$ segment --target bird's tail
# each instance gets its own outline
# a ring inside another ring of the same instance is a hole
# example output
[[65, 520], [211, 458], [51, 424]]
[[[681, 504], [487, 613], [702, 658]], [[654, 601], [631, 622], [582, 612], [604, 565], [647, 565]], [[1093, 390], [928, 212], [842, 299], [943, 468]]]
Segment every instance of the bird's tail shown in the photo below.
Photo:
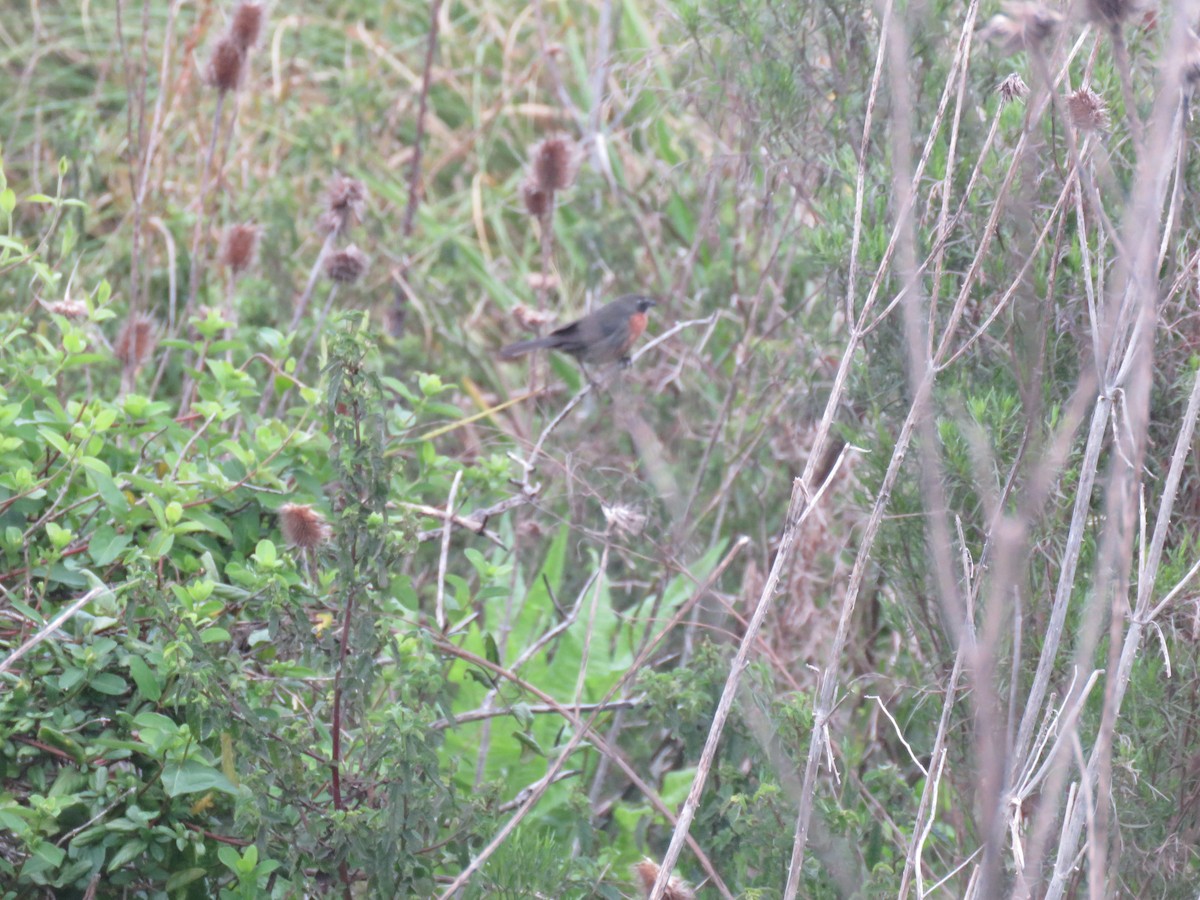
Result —
[[503, 347], [497, 352], [500, 359], [512, 359], [533, 351], [550, 347], [555, 343], [551, 336], [512, 343]]

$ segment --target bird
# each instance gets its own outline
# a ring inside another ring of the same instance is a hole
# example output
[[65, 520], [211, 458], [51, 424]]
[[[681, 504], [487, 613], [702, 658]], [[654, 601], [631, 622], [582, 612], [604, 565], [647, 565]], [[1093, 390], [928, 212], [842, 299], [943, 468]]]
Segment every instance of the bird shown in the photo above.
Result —
[[511, 359], [539, 349], [555, 349], [575, 357], [581, 365], [619, 362], [623, 368], [629, 365], [629, 350], [647, 326], [647, 310], [658, 304], [652, 297], [630, 293], [575, 321], [556, 329], [546, 336], [507, 345], [498, 352], [501, 359]]

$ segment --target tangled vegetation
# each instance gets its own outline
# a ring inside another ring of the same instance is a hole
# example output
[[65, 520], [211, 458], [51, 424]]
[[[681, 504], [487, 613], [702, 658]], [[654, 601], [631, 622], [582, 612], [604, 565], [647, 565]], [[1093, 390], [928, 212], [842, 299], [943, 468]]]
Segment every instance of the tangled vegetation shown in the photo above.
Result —
[[[1200, 43], [1184, 8], [1095, 0], [1072, 5], [669, 0], [659, 3], [360, 0], [310, 4], [31, 1], [0, 36], [0, 897], [727, 897], [1194, 897], [1200, 873], [1198, 517], [1196, 312], [1200, 279], [1192, 86], [1200, 77]], [[580, 366], [562, 353], [507, 360], [496, 352], [631, 292], [657, 298], [629, 365]]]

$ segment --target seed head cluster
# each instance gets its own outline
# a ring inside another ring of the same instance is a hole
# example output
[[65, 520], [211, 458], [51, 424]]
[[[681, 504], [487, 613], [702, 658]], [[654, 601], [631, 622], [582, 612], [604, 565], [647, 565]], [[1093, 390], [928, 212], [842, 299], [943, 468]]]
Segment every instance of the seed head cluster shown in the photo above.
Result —
[[222, 94], [239, 89], [242, 80], [248, 54], [260, 36], [265, 21], [265, 8], [259, 0], [242, 0], [234, 10], [228, 29], [217, 41], [213, 48], [205, 79]]
[[552, 135], [535, 144], [530, 150], [530, 170], [520, 188], [522, 199], [528, 213], [538, 218], [548, 215], [553, 210], [555, 194], [567, 189], [573, 184], [578, 172], [581, 156], [578, 144], [566, 135]]
[[225, 231], [220, 254], [221, 262], [235, 275], [242, 273], [254, 263], [257, 253], [260, 231], [258, 226], [251, 224], [236, 224], [227, 227]]
[[367, 198], [365, 187], [361, 181], [337, 173], [331, 181], [328, 188], [326, 208], [319, 221], [321, 231], [326, 234], [341, 234], [362, 220]]
[[1089, 87], [1082, 87], [1066, 97], [1067, 108], [1070, 119], [1075, 128], [1084, 132], [1104, 131], [1109, 126], [1109, 119], [1106, 105], [1101, 97]]
[[331, 533], [330, 527], [322, 515], [310, 505], [288, 503], [280, 507], [279, 512], [281, 533], [289, 545], [304, 550], [314, 549], [329, 540]]
[[140, 368], [149, 360], [157, 345], [158, 329], [156, 320], [144, 314], [138, 313], [129, 316], [122, 325], [114, 344], [114, 354], [126, 370], [135, 371]]
[[369, 260], [364, 253], [352, 244], [332, 254], [327, 258], [325, 266], [327, 276], [333, 281], [339, 284], [351, 284], [357, 281], [365, 272], [369, 264]]

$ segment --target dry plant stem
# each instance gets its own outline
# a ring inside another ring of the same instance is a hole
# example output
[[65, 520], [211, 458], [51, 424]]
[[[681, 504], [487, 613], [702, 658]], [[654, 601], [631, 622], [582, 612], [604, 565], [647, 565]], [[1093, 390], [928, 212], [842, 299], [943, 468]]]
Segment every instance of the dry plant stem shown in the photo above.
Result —
[[432, 70], [438, 42], [440, 12], [443, 0], [431, 0], [430, 9], [430, 23], [420, 89], [411, 163], [408, 179], [408, 195], [401, 232], [402, 239], [406, 240], [411, 236], [420, 199], [420, 180], [423, 149], [423, 142], [428, 112], [428, 97], [432, 79]]
[[447, 502], [445, 513], [445, 518], [442, 534], [441, 552], [439, 558], [435, 612], [435, 619], [439, 632], [444, 634], [446, 630], [445, 603], [445, 580], [447, 571], [454, 506], [462, 475], [462, 469], [458, 469], [455, 473]]
[[[438, 644], [443, 650], [504, 677], [560, 711], [560, 715], [572, 723], [576, 730], [550, 767], [548, 777], [562, 768], [572, 751], [590, 735], [591, 743], [607, 758], [612, 760], [660, 813], [673, 823], [674, 817], [658, 796], [615, 748], [592, 728], [601, 711], [596, 711], [585, 721], [534, 686], [530, 685], [504, 669], [455, 646]], [[694, 604], [704, 597], [749, 541], [743, 535], [734, 545], [709, 576], [654, 637], [643, 648], [627, 671], [598, 703], [602, 707], [632, 682], [661, 641], [686, 618]], [[495, 851], [540, 798], [542, 791], [534, 791], [513, 817], [456, 878], [441, 896], [441, 900], [450, 900], [456, 890], [466, 885], [472, 876]], [[723, 897], [732, 899], [732, 895], [699, 846], [689, 838], [689, 844], [701, 866]]]
[[[855, 203], [845, 309], [846, 320], [849, 324], [855, 321], [854, 300], [856, 295], [858, 272], [858, 258], [861, 245], [867, 159], [875, 109], [884, 61], [888, 30], [887, 26], [892, 14], [892, 0], [887, 0], [882, 12], [880, 34], [880, 44], [877, 54], [866, 106], [862, 138], [858, 150], [858, 162], [855, 195]], [[823, 433], [820, 445], [824, 444]]]
[[325, 260], [335, 244], [338, 234], [336, 230], [330, 232], [326, 237], [312, 267], [304, 290], [296, 302], [290, 326], [290, 330], [294, 332], [297, 328], [305, 313], [318, 279], [323, 269]]
[[1113, 23], [1110, 29], [1110, 38], [1119, 78], [1126, 118], [1135, 147], [1140, 153], [1143, 147], [1143, 126], [1137, 112], [1136, 101], [1133, 92], [1131, 68], [1128, 48], [1120, 23]]
[[803, 479], [795, 479], [783, 529], [773, 564], [737, 651], [730, 665], [730, 673], [724, 685], [694, 777], [648, 900], [662, 900], [684, 844], [706, 783], [726, 721], [731, 710], [742, 674], [749, 661], [749, 653], [768, 611], [781, 575], [790, 560], [792, 546], [799, 528], [815, 508], [840, 467], [846, 452], [845, 447], [818, 491], [810, 499]]
[[[1121, 642], [1122, 611], [1126, 608], [1125, 585], [1131, 563], [1136, 505], [1133, 501], [1141, 475], [1141, 462], [1145, 449], [1157, 298], [1154, 262], [1168, 170], [1162, 157], [1174, 147], [1170, 132], [1178, 118], [1176, 114], [1183, 33], [1180, 21], [1175, 21], [1172, 58], [1160, 89], [1145, 150], [1141, 155], [1126, 219], [1129, 254], [1117, 259], [1126, 280], [1119, 307], [1111, 320], [1130, 322], [1127, 342], [1121, 347], [1121, 335], [1114, 335], [1107, 366], [1115, 382], [1105, 385], [1104, 396], [1122, 394], [1122, 427], [1116, 427], [1116, 445], [1106, 498], [1107, 507], [1092, 602], [1083, 615], [1084, 629], [1076, 649], [1077, 666], [1091, 659], [1099, 639], [1096, 602], [1110, 603], [1112, 653], [1122, 643], [1117, 672], [1108, 672], [1100, 730], [1082, 778], [1085, 795], [1107, 780], [1113, 730], [1127, 684], [1132, 658], [1141, 639], [1142, 624], [1133, 616]], [[1087, 809], [1078, 803], [1065, 818], [1059, 841], [1057, 862], [1046, 893], [1047, 900], [1059, 900], [1066, 888]], [[1166, 529], [1175, 492], [1161, 500], [1158, 528]], [[1139, 580], [1139, 606], [1142, 592], [1151, 592], [1156, 573], [1147, 565]], [[1041, 847], [1026, 864], [1026, 881], [1037, 879]], [[1183, 464], [1177, 455], [1192, 436], [1180, 434], [1171, 468]], [[1055, 813], [1045, 796], [1034, 824]], [[1103, 866], [1103, 849], [1090, 855]], [[1058, 754], [1057, 767], [1066, 767], [1065, 754]], [[1107, 839], [1102, 826], [1099, 840]]]
[[[483, 706], [475, 710], [463, 713], [455, 714], [453, 719], [437, 719], [428, 726], [430, 730], [442, 730], [471, 722], [487, 720], [512, 714], [511, 707], [498, 708], [490, 706]], [[623, 699], [615, 699], [603, 704], [584, 704], [571, 706], [576, 714], [614, 711], [636, 708], [645, 702], [645, 697], [632, 697]], [[528, 712], [535, 715], [558, 714], [560, 707], [546, 704], [531, 704], [527, 706]]]
[[[23, 643], [0, 663], [0, 673], [6, 672], [26, 654], [48, 638], [88, 603], [108, 588], [97, 586], [87, 592], [64, 609], [53, 619]], [[139, 583], [140, 578], [122, 585], [120, 589], [125, 589]]]
[[[332, 740], [330, 766], [331, 774], [331, 793], [334, 809], [340, 813], [346, 808], [341, 789], [342, 727], [343, 675], [346, 665], [355, 594], [355, 590], [348, 590], [345, 596], [345, 608], [339, 646], [338, 665], [334, 681], [331, 728], [332, 732]], [[346, 862], [342, 861], [339, 866], [339, 876], [343, 882], [345, 900], [351, 899], [351, 880]]]
[[[210, 173], [213, 164], [220, 128], [221, 118], [227, 91], [219, 91], [212, 121], [212, 132], [202, 167], [198, 203], [197, 218], [194, 228], [190, 256], [188, 296], [180, 320], [186, 320], [195, 303], [198, 292], [198, 282], [203, 271], [202, 250], [207, 198], [209, 189]], [[172, 320], [168, 324], [168, 333], [174, 337], [181, 322]]]
[[330, 291], [326, 303], [313, 326], [313, 330], [302, 352], [297, 361], [297, 370], [301, 369], [313, 350], [331, 311], [339, 291], [339, 284], [335, 282], [330, 285]]
[[587, 626], [585, 630], [577, 679], [574, 692], [574, 707], [578, 716], [582, 708], [582, 702], [590, 652], [595, 630], [595, 624], [602, 588], [605, 582], [611, 545], [606, 534], [605, 541], [591, 593], [591, 601]]

